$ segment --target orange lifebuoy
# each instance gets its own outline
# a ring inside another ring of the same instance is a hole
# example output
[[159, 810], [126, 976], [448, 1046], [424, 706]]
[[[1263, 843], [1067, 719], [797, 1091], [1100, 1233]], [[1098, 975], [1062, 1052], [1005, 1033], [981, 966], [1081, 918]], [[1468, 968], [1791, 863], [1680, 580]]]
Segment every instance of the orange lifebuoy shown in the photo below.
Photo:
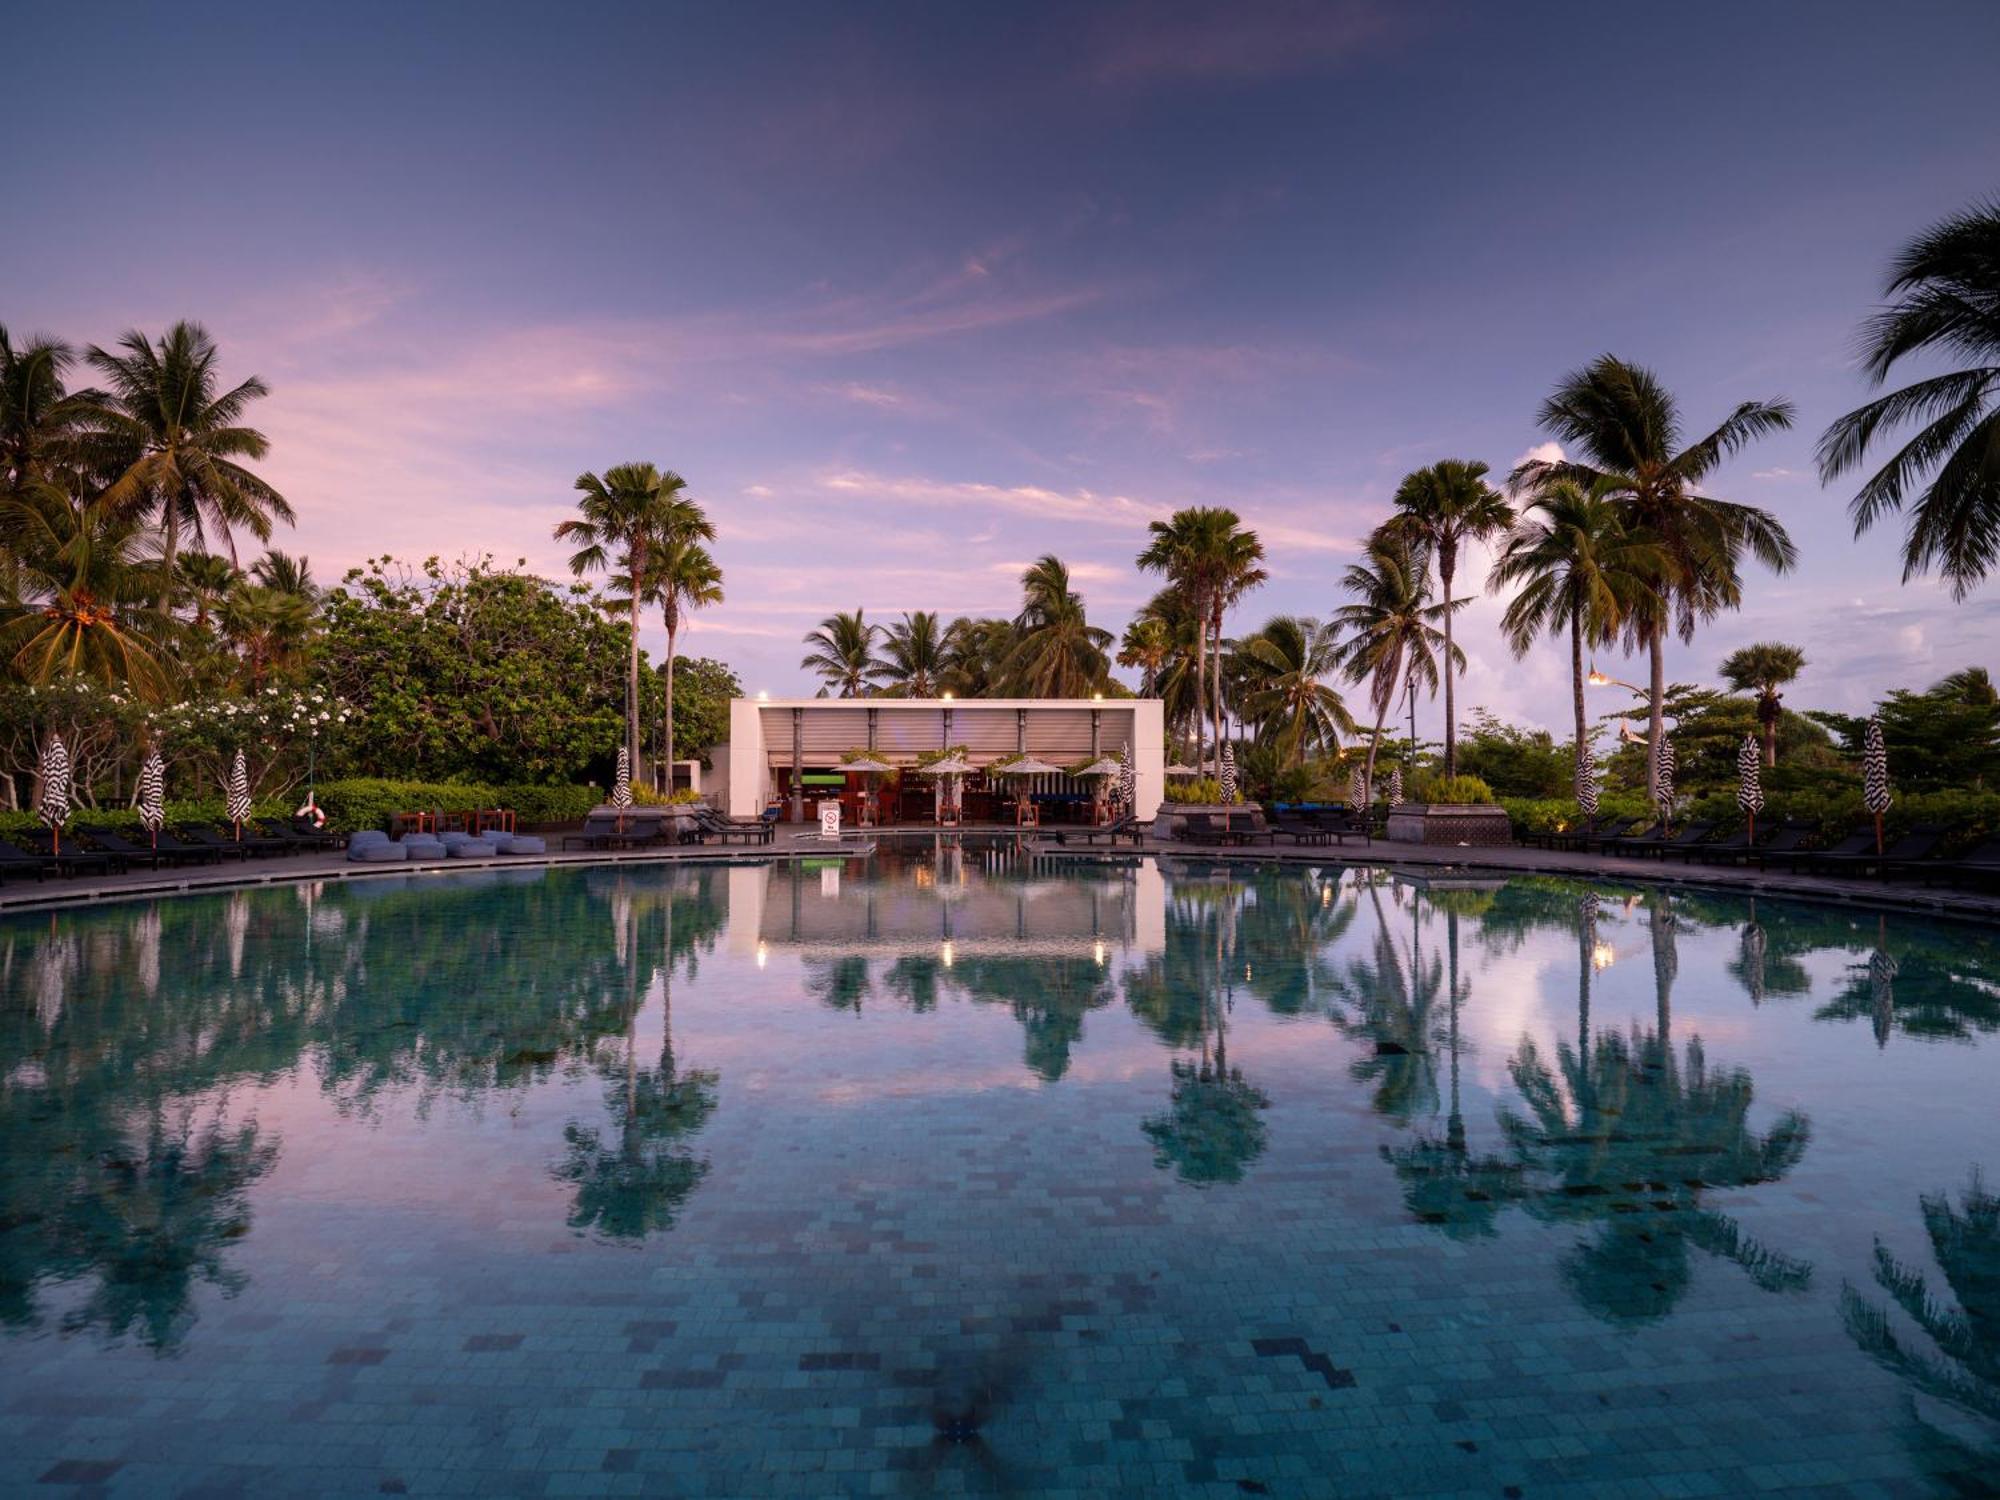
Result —
[[294, 820], [309, 820], [315, 829], [323, 828], [326, 822], [326, 815], [311, 795], [293, 814]]

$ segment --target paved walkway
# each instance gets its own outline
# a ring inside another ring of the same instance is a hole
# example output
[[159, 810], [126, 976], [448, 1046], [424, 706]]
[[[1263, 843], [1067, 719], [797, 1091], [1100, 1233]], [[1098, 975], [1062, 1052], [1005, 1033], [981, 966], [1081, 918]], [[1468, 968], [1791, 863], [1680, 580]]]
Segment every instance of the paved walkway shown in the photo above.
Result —
[[[1137, 847], [1061, 845], [1029, 835], [1032, 852], [1052, 859], [1099, 860], [1145, 854], [1169, 859], [1321, 866], [1352, 864], [1382, 865], [1419, 875], [1542, 874], [1584, 877], [1607, 882], [1641, 882], [1918, 911], [2000, 925], [2000, 896], [1867, 880], [1845, 880], [1645, 858], [1623, 858], [1512, 846], [1491, 849], [1408, 845], [1379, 840], [1342, 846], [1218, 848], [1148, 840]], [[0, 888], [0, 911], [40, 909], [193, 891], [312, 881], [394, 878], [414, 873], [439, 874], [483, 867], [670, 863], [684, 861], [756, 862], [776, 858], [815, 858], [889, 841], [928, 841], [936, 837], [1016, 835], [1012, 827], [895, 828], [850, 834], [836, 845], [820, 840], [813, 826], [781, 826], [775, 844], [764, 846], [673, 846], [608, 852], [551, 850], [547, 855], [410, 861], [402, 864], [352, 864], [342, 854], [281, 856], [182, 869], [138, 870], [96, 878], [51, 878], [44, 883], [10, 882]]]

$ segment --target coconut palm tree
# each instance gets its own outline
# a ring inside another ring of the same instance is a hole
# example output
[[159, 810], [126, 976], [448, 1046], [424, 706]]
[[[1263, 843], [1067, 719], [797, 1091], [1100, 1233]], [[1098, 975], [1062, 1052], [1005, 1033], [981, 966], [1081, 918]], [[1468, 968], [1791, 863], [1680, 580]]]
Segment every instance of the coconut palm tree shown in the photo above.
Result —
[[862, 609], [850, 613], [835, 613], [804, 637], [804, 643], [812, 649], [800, 662], [801, 669], [813, 672], [823, 680], [822, 697], [831, 692], [841, 698], [863, 696], [875, 690], [882, 665], [875, 653], [875, 645], [881, 633], [879, 626], [866, 623]]
[[1140, 614], [1130, 622], [1121, 640], [1117, 661], [1120, 666], [1137, 669], [1140, 673], [1138, 695], [1143, 698], [1157, 697], [1165, 668], [1174, 651], [1173, 640], [1166, 623], [1158, 617]]
[[37, 483], [61, 486], [62, 474], [76, 462], [80, 438], [87, 432], [103, 395], [94, 391], [69, 392], [66, 378], [75, 361], [74, 351], [65, 342], [36, 336], [17, 345], [4, 325], [0, 325], [0, 495]]
[[158, 579], [162, 568], [137, 520], [99, 500], [77, 509], [60, 492], [36, 488], [0, 501], [0, 550], [14, 560], [17, 601], [0, 612], [0, 654], [22, 680], [39, 685], [65, 677], [81, 677], [110, 686], [127, 688], [150, 702], [165, 697], [171, 680], [173, 619], [154, 602], [164, 591]]
[[1932, 226], [1903, 248], [1892, 263], [1886, 293], [1894, 300], [1864, 324], [1861, 336], [1862, 365], [1871, 386], [1879, 388], [1901, 360], [1927, 353], [1965, 361], [1964, 367], [1926, 378], [1871, 401], [1832, 424], [1819, 442], [1818, 459], [1826, 483], [1859, 466], [1877, 435], [1908, 423], [1919, 429], [1862, 487], [1849, 506], [1857, 537], [1888, 514], [1911, 506], [1903, 542], [1904, 580], [1937, 570], [1959, 600], [1985, 578], [2000, 552], [2000, 402], [2000, 200], [1977, 204]]
[[963, 697], [993, 696], [998, 690], [1004, 664], [1014, 645], [1014, 629], [1008, 620], [959, 616], [944, 629], [939, 689]]
[[205, 632], [229, 594], [245, 576], [226, 558], [212, 553], [196, 551], [180, 553], [175, 565], [175, 593], [179, 601], [193, 609], [193, 625], [198, 632]]
[[1743, 647], [1732, 653], [1721, 663], [1720, 674], [1733, 690], [1757, 694], [1757, 713], [1765, 767], [1776, 767], [1776, 731], [1782, 714], [1780, 689], [1795, 679], [1807, 663], [1802, 648], [1782, 643], [1766, 642]]
[[259, 583], [239, 582], [223, 598], [220, 619], [223, 634], [239, 651], [245, 684], [253, 691], [263, 688], [271, 672], [297, 663], [313, 630], [315, 615], [312, 599], [302, 594]]
[[[1167, 521], [1150, 523], [1151, 542], [1136, 559], [1141, 570], [1162, 574], [1186, 601], [1190, 610], [1202, 624], [1195, 639], [1194, 748], [1196, 765], [1201, 763], [1205, 715], [1208, 704], [1220, 698], [1219, 690], [1210, 696], [1208, 664], [1211, 631], [1219, 640], [1221, 615], [1229, 600], [1262, 579], [1262, 547], [1253, 534], [1242, 531], [1238, 514], [1223, 507], [1191, 507], [1175, 512]], [[1219, 774], [1219, 731], [1216, 754]]]
[[888, 626], [882, 654], [882, 676], [892, 697], [929, 698], [937, 696], [947, 678], [949, 631], [940, 625], [937, 612], [906, 612], [902, 620]]
[[1355, 726], [1340, 694], [1324, 680], [1339, 670], [1338, 634], [1333, 627], [1303, 616], [1277, 616], [1237, 645], [1235, 660], [1240, 664], [1243, 715], [1258, 726], [1259, 738], [1273, 744], [1289, 766], [1302, 765], [1308, 754], [1338, 749], [1341, 734], [1355, 732]]
[[1394, 497], [1396, 513], [1384, 526], [1392, 535], [1410, 544], [1414, 554], [1435, 563], [1444, 603], [1443, 629], [1447, 649], [1444, 676], [1444, 769], [1447, 776], [1456, 776], [1455, 694], [1451, 650], [1453, 586], [1461, 548], [1467, 542], [1482, 541], [1504, 531], [1514, 520], [1512, 508], [1501, 494], [1485, 482], [1486, 464], [1449, 458], [1405, 476]]
[[310, 603], [318, 602], [321, 591], [311, 574], [310, 559], [303, 556], [295, 557], [280, 550], [272, 549], [250, 566], [249, 574], [260, 585], [284, 593], [298, 596]]
[[[1369, 683], [1369, 703], [1377, 711], [1363, 775], [1371, 789], [1383, 726], [1405, 678], [1436, 692], [1440, 656], [1449, 656], [1462, 666], [1463, 652], [1447, 643], [1440, 624], [1449, 611], [1442, 603], [1430, 603], [1425, 573], [1406, 543], [1378, 534], [1369, 541], [1366, 561], [1349, 566], [1343, 577], [1343, 587], [1354, 599], [1334, 612], [1333, 623], [1342, 636], [1337, 662], [1351, 683]], [[1458, 600], [1452, 608], [1463, 607], [1470, 600]]]
[[1149, 691], [1142, 686], [1141, 695], [1161, 698], [1165, 723], [1172, 734], [1185, 736], [1198, 719], [1200, 679], [1197, 675], [1197, 658], [1206, 622], [1179, 588], [1170, 586], [1159, 591], [1140, 608], [1127, 635], [1128, 650], [1158, 651]]
[[1262, 543], [1255, 533], [1236, 526], [1222, 537], [1220, 578], [1210, 604], [1210, 646], [1213, 693], [1209, 699], [1214, 717], [1217, 769], [1219, 775], [1225, 699], [1224, 674], [1225, 657], [1223, 626], [1225, 611], [1239, 602], [1242, 596], [1268, 579], [1268, 573], [1263, 567], [1264, 551]]
[[1013, 623], [1017, 638], [1002, 671], [1008, 691], [1020, 697], [1083, 697], [1103, 688], [1110, 672], [1108, 650], [1114, 640], [1109, 631], [1088, 624], [1082, 597], [1071, 588], [1067, 566], [1052, 554], [1043, 556], [1023, 574], [1024, 607]]
[[153, 518], [162, 534], [163, 589], [172, 577], [184, 534], [236, 561], [234, 530], [245, 528], [261, 542], [269, 541], [275, 522], [293, 523], [296, 516], [284, 497], [243, 462], [265, 458], [269, 444], [261, 432], [242, 423], [252, 403], [270, 393], [262, 380], [254, 376], [225, 391], [219, 384], [217, 347], [201, 324], [177, 322], [156, 342], [137, 329], [126, 332], [112, 352], [92, 345], [86, 358], [107, 382], [108, 393], [91, 414], [100, 435], [103, 457], [117, 472], [101, 496], [112, 509]]
[[672, 470], [662, 471], [650, 462], [629, 462], [608, 468], [601, 476], [589, 471], [576, 478], [573, 488], [582, 497], [577, 503], [579, 515], [560, 522], [554, 529], [555, 540], [578, 544], [568, 563], [576, 577], [590, 572], [616, 568], [623, 591], [613, 603], [627, 610], [629, 630], [627, 684], [626, 745], [630, 766], [638, 767], [639, 615], [655, 553], [668, 539], [687, 532], [700, 512], [685, 494], [686, 481]]
[[689, 501], [670, 518], [669, 530], [651, 552], [642, 589], [643, 602], [660, 608], [667, 639], [664, 668], [665, 703], [663, 707], [662, 744], [667, 789], [671, 791], [675, 756], [673, 712], [678, 635], [691, 611], [723, 602], [723, 573], [702, 541], [714, 537], [714, 526], [694, 502]]
[[1518, 587], [1501, 620], [1513, 654], [1523, 657], [1541, 634], [1568, 634], [1571, 658], [1575, 739], [1579, 761], [1590, 739], [1585, 706], [1585, 645], [1608, 645], [1616, 636], [1632, 599], [1643, 587], [1645, 570], [1653, 565], [1639, 544], [1626, 533], [1611, 484], [1601, 481], [1587, 485], [1555, 478], [1534, 494], [1510, 531], [1488, 582], [1492, 588]]
[[[1763, 509], [1706, 496], [1697, 490], [1723, 462], [1759, 437], [1791, 426], [1794, 409], [1785, 400], [1741, 402], [1717, 428], [1691, 443], [1685, 442], [1677, 401], [1652, 372], [1605, 354], [1585, 368], [1565, 376], [1539, 411], [1539, 425], [1580, 452], [1582, 458], [1526, 462], [1510, 478], [1517, 487], [1566, 478], [1587, 485], [1609, 482], [1629, 533], [1652, 549], [1659, 567], [1650, 588], [1627, 609], [1627, 635], [1649, 653], [1649, 744], [1658, 747], [1664, 739], [1665, 639], [1670, 630], [1691, 641], [1697, 622], [1741, 603], [1740, 565], [1746, 552], [1776, 572], [1788, 571], [1797, 555], [1783, 524]], [[1648, 755], [1649, 796], [1657, 794], [1657, 759]]]

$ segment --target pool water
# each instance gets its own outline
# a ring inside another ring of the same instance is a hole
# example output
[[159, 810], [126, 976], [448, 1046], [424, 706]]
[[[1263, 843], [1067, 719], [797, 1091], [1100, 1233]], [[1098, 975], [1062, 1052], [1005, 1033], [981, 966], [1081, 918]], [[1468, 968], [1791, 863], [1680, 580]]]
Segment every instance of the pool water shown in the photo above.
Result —
[[194, 896], [0, 920], [0, 1492], [138, 1494], [768, 1494], [1655, 1495], [1992, 1493], [2000, 1480], [2000, 943], [1991, 932], [1898, 915], [1543, 879], [1404, 878], [1366, 869], [1128, 860], [1065, 864], [973, 839], [827, 861], [467, 872]]

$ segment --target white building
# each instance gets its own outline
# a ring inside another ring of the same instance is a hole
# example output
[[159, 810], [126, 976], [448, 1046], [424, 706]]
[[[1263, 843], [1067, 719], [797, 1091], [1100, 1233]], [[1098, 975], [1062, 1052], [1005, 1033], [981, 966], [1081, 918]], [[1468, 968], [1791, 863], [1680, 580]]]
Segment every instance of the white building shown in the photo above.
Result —
[[929, 778], [913, 774], [870, 778], [838, 769], [853, 752], [867, 750], [897, 768], [914, 768], [924, 755], [958, 745], [976, 770], [964, 787], [967, 822], [1008, 821], [1014, 796], [1024, 790], [1047, 808], [1052, 821], [1068, 820], [1076, 804], [1089, 802], [1094, 786], [1064, 775], [985, 782], [983, 768], [1024, 753], [1064, 768], [1130, 748], [1136, 779], [1135, 813], [1151, 819], [1163, 799], [1165, 755], [1163, 705], [1158, 699], [982, 699], [808, 698], [732, 700], [728, 746], [713, 756], [716, 781], [726, 787], [727, 812], [736, 817], [756, 816], [775, 804], [793, 821], [809, 817], [819, 799], [840, 797], [852, 824], [854, 805], [873, 793], [880, 823], [927, 821], [933, 793]]

